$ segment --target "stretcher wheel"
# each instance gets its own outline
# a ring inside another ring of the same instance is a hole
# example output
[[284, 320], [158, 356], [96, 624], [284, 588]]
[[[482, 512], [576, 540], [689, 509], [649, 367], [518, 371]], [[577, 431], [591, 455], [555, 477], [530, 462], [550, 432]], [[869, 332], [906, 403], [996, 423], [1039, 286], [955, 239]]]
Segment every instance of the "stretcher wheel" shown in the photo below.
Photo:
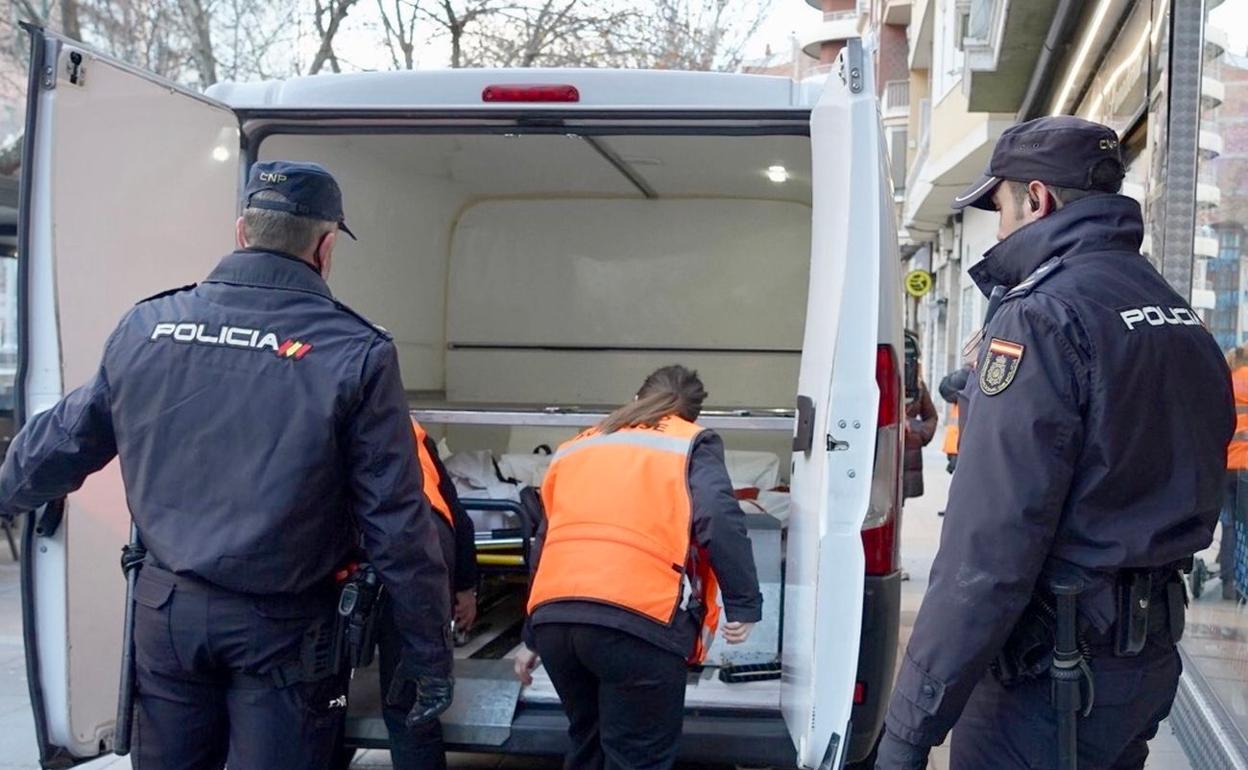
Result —
[[1193, 568], [1189, 576], [1189, 586], [1193, 598], [1198, 599], [1201, 597], [1205, 583], [1210, 575], [1209, 571], [1203, 559], [1194, 559]]

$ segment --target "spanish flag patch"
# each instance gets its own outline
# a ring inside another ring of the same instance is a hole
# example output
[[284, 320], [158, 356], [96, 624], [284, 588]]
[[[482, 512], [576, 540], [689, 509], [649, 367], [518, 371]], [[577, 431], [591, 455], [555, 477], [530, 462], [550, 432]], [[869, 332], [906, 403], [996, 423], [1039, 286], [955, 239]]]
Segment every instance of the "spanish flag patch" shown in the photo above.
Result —
[[994, 337], [990, 341], [979, 367], [981, 391], [986, 395], [993, 396], [1002, 392], [1012, 383], [1020, 365], [1025, 349], [1023, 345]]

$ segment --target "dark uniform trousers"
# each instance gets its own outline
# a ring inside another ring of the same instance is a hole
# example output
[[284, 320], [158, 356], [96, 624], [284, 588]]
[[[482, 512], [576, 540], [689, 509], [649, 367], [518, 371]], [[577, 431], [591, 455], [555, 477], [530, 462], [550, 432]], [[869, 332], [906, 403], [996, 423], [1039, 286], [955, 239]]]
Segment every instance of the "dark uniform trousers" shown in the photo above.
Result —
[[135, 594], [135, 648], [137, 691], [133, 760], [136, 770], [217, 770], [228, 764], [231, 770], [319, 770], [328, 766], [336, 737], [346, 712], [345, 679], [337, 675], [315, 681], [278, 682], [277, 669], [298, 670], [305, 638], [319, 624], [333, 622], [336, 593], [332, 584], [296, 595], [249, 595], [232, 592], [146, 564], [139, 573]]
[[623, 631], [589, 624], [543, 623], [532, 627], [538, 651], [569, 718], [572, 745], [564, 763], [565, 770], [669, 770], [675, 763], [682, 726], [685, 694], [688, 675], [686, 661], [680, 656]]
[[[1111, 644], [1093, 644], [1091, 667], [1095, 681], [1095, 700], [1090, 715], [1078, 719], [1078, 767], [1082, 770], [1142, 770], [1148, 754], [1147, 742], [1156, 735], [1159, 723], [1168, 716], [1177, 688], [1182, 667], [1180, 656], [1166, 633], [1150, 640], [1138, 657], [1114, 658]], [[977, 685], [951, 735], [950, 770], [1057, 770], [1057, 715], [1051, 705], [1051, 680], [1044, 676], [1005, 688], [991, 672]]]

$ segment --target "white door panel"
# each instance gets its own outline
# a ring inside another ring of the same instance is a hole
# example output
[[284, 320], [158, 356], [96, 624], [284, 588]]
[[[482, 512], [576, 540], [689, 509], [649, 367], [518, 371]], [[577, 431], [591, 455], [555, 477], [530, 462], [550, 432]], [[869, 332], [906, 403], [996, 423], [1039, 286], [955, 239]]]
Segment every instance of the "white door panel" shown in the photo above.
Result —
[[843, 55], [855, 57], [845, 68], [858, 67], [862, 78], [856, 89], [832, 73], [811, 119], [813, 200], [810, 287], [798, 393], [814, 400], [814, 439], [808, 452], [793, 452], [792, 510], [788, 540], [784, 645], [783, 711], [802, 767], [836, 767], [845, 749], [857, 668], [864, 585], [864, 557], [860, 532], [870, 497], [879, 396], [874, 377], [880, 308], [880, 261], [883, 257], [881, 203], [880, 128], [869, 55], [854, 55], [855, 40]]
[[[199, 280], [231, 246], [239, 172], [239, 134], [236, 116], [229, 109], [50, 34], [35, 32], [52, 73], [30, 97], [37, 128], [29, 156], [33, 166], [26, 259], [29, 283], [23, 302], [29, 321], [25, 394], [30, 414], [48, 408], [65, 392], [85, 382], [97, 369], [105, 340], [127, 309], [145, 296]], [[69, 497], [64, 520], [51, 536], [37, 537], [31, 554], [40, 681], [30, 683], [42, 691], [47, 742], [76, 757], [94, 756], [110, 745], [116, 709], [124, 587], [117, 559], [130, 525], [118, 464], [114, 462]]]

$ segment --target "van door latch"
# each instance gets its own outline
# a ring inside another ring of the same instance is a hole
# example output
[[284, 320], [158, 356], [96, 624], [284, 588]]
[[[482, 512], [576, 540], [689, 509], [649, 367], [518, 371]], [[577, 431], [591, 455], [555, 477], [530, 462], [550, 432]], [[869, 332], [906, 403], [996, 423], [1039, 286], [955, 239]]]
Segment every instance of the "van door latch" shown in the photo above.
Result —
[[850, 447], [849, 442], [837, 440], [831, 433], [826, 434], [826, 450], [830, 452], [835, 451], [847, 451]]

